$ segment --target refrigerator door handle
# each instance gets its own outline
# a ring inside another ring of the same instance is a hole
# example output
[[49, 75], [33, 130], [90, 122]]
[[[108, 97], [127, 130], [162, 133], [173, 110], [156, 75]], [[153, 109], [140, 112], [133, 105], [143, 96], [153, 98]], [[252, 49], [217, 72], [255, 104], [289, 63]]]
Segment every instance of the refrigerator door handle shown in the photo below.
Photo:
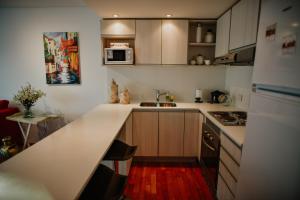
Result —
[[252, 92], [269, 96], [286, 99], [298, 102], [300, 102], [300, 89], [292, 88], [281, 86], [270, 85], [262, 84], [254, 84], [256, 83], [252, 84]]

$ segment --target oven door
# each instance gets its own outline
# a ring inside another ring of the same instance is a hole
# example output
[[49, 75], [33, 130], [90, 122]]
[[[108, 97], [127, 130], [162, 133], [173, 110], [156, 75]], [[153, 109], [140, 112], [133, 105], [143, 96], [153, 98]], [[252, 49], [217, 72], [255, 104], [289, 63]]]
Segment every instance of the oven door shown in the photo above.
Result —
[[203, 170], [203, 174], [207, 182], [207, 183], [213, 194], [215, 194], [217, 185], [218, 172], [219, 162], [220, 142], [220, 139], [218, 134], [213, 131], [210, 127], [205, 124], [203, 124], [202, 140], [201, 145], [201, 161], [203, 165], [202, 170]]

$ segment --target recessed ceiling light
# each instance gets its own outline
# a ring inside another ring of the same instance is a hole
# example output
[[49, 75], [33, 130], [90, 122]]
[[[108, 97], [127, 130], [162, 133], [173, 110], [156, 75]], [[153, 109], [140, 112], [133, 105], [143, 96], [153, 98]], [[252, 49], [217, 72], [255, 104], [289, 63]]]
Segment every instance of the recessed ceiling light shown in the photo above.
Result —
[[168, 18], [172, 17], [174, 15], [170, 14], [166, 14], [165, 16]]
[[113, 14], [114, 19], [115, 18], [118, 18], [119, 16], [119, 14]]

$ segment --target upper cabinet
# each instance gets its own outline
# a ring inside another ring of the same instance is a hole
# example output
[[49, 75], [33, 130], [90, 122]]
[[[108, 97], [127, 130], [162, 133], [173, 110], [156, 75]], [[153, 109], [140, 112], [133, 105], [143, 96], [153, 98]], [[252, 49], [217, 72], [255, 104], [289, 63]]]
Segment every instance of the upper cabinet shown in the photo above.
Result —
[[230, 24], [231, 14], [231, 10], [229, 10], [218, 19], [217, 22], [216, 41], [215, 57], [219, 57], [224, 55], [228, 53], [230, 32]]
[[120, 36], [130, 37], [134, 37], [135, 35], [135, 20], [101, 20], [101, 33], [103, 37]]
[[258, 26], [258, 22], [259, 8], [260, 0], [241, 0], [241, 1], [236, 4], [236, 5], [232, 7], [230, 35], [230, 39], [229, 48], [231, 50], [256, 43], [257, 30]]
[[162, 21], [160, 20], [136, 20], [136, 31], [135, 46], [136, 64], [161, 64], [162, 60], [161, 53], [161, 42], [162, 30], [161, 25]]
[[188, 20], [162, 20], [162, 64], [187, 64], [187, 58], [188, 38]]

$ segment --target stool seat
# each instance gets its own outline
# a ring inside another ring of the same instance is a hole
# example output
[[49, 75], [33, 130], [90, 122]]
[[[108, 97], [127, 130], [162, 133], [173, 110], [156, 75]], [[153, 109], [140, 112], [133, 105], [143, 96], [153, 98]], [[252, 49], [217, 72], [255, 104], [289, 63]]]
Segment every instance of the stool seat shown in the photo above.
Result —
[[100, 164], [89, 182], [79, 198], [81, 200], [95, 200], [99, 199], [104, 200], [117, 200], [122, 199], [123, 195], [123, 194], [127, 180], [127, 176], [119, 175], [114, 173], [114, 171], [107, 167], [101, 164]]
[[119, 140], [114, 140], [112, 145], [111, 146], [103, 159], [104, 160], [115, 160], [122, 161], [127, 160], [133, 157], [137, 149], [137, 146], [131, 146]]

